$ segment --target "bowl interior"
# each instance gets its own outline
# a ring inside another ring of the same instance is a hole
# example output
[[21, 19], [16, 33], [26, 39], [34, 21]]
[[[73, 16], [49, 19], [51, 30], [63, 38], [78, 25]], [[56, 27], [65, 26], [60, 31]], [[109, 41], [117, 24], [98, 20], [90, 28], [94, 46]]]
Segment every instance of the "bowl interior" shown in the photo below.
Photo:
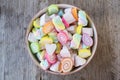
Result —
[[[88, 26], [92, 27], [93, 29], [93, 36], [94, 34], [93, 39], [94, 43], [92, 47], [92, 51], [91, 49], [92, 53], [92, 55], [88, 58], [86, 63], [80, 67], [76, 68], [70, 72], [68, 73], [58, 73], [47, 70], [45, 71], [53, 74], [57, 74], [64, 75], [74, 73], [82, 69], [83, 68], [90, 62], [94, 55], [96, 50], [98, 41], [97, 32], [95, 26], [93, 22], [87, 14], [88, 22], [89, 20]], [[37, 66], [38, 66], [42, 69], [39, 64], [38, 60], [36, 58], [32, 53], [29, 47], [29, 43], [28, 38], [29, 33], [33, 27], [32, 23], [35, 19], [39, 17], [47, 11], [47, 8], [43, 8], [45, 9], [40, 10], [32, 19], [29, 24], [28, 29], [27, 27], [26, 38], [26, 42], [29, 53], [31, 57]], [[57, 4], [59, 8], [67, 8], [76, 7], [71, 5], [66, 4]], [[79, 8], [76, 9], [81, 10]]]

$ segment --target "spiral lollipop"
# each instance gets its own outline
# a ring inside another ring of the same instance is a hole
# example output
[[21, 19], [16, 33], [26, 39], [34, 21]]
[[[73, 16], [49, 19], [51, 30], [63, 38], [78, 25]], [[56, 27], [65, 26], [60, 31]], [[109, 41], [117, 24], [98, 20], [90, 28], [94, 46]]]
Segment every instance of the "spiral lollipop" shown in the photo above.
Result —
[[61, 60], [61, 70], [64, 72], [70, 72], [72, 70], [73, 64], [73, 60], [70, 58], [67, 57]]

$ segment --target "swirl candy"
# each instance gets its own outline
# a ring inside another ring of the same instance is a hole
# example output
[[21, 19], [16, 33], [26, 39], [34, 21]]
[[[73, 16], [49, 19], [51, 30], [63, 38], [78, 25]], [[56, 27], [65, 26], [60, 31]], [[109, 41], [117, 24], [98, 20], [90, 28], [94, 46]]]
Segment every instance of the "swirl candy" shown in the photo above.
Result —
[[68, 37], [66, 33], [62, 31], [58, 33], [57, 36], [59, 42], [63, 45], [67, 43], [68, 39]]
[[78, 18], [79, 16], [78, 23], [78, 24], [83, 26], [87, 26], [88, 22], [87, 18], [86, 17], [86, 13], [84, 11], [80, 10], [78, 13]]
[[43, 27], [43, 32], [46, 34], [50, 32], [54, 29], [54, 25], [53, 25], [52, 21], [48, 21], [48, 23], [47, 21]]
[[82, 40], [85, 45], [90, 47], [91, 46], [93, 45], [93, 41], [91, 37], [87, 34], [84, 33], [82, 37]]
[[66, 73], [66, 72], [70, 72], [72, 70], [73, 66], [73, 60], [71, 58], [65, 57], [67, 58], [63, 58], [61, 61], [61, 70]]
[[80, 44], [81, 39], [81, 35], [77, 34], [74, 34], [73, 37], [73, 39], [72, 39], [70, 47], [74, 49], [78, 49]]
[[57, 56], [54, 54], [50, 55], [47, 53], [46, 52], [45, 57], [50, 64], [52, 64], [56, 63], [57, 59]]
[[54, 24], [56, 29], [58, 32], [65, 29], [65, 27], [60, 17], [58, 16], [57, 16], [52, 19], [53, 23]]

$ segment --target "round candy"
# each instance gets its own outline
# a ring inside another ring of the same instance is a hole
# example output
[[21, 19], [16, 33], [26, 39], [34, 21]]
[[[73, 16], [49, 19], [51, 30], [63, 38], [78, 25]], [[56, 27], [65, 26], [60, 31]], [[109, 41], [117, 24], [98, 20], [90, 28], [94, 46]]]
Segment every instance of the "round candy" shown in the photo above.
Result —
[[67, 43], [68, 39], [68, 37], [65, 32], [62, 31], [58, 33], [57, 37], [59, 42], [63, 45]]
[[57, 56], [55, 55], [56, 54], [50, 55], [47, 53], [46, 52], [45, 57], [50, 64], [52, 64], [56, 63], [57, 59]]
[[93, 44], [93, 40], [89, 35], [84, 33], [82, 37], [82, 39], [83, 43], [87, 46], [92, 46]]
[[65, 57], [67, 58], [63, 58], [61, 61], [61, 68], [63, 72], [70, 72], [72, 70], [73, 66], [73, 62], [72, 58]]

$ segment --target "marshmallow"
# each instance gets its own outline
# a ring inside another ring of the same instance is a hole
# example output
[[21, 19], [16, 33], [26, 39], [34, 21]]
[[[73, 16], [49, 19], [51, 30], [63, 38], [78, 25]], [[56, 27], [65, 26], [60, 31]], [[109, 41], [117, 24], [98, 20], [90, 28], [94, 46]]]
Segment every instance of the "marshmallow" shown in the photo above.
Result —
[[55, 27], [55, 28], [58, 32], [65, 29], [65, 27], [60, 17], [61, 16], [57, 16], [52, 19], [52, 20]]
[[93, 40], [88, 34], [84, 33], [82, 37], [82, 40], [85, 45], [89, 47], [93, 45]]
[[33, 21], [33, 26], [36, 28], [40, 28], [40, 22], [39, 24], [40, 18], [37, 18], [37, 19]]
[[36, 53], [40, 51], [40, 44], [38, 42], [34, 42], [30, 44], [31, 51], [34, 53]]
[[37, 40], [32, 32], [30, 32], [28, 36], [28, 40], [31, 42], [37, 42]]
[[53, 25], [52, 21], [48, 21], [48, 23], [47, 21], [43, 27], [43, 32], [46, 34], [50, 32], [54, 29], [54, 25]]
[[78, 18], [79, 16], [78, 21], [78, 25], [87, 26], [88, 22], [86, 15], [87, 14], [83, 11], [81, 9], [78, 13]]
[[45, 47], [46, 51], [49, 55], [53, 55], [54, 51], [55, 53], [56, 48], [56, 44], [46, 44]]
[[51, 65], [50, 70], [56, 72], [60, 72], [60, 62], [58, 60], [55, 64]]
[[78, 49], [80, 44], [81, 39], [81, 35], [77, 34], [74, 34], [73, 37], [73, 39], [72, 39], [70, 47], [74, 49]]
[[78, 55], [82, 58], [86, 58], [90, 56], [91, 56], [91, 52], [90, 49], [81, 49], [79, 50], [78, 51]]
[[51, 15], [57, 13], [58, 13], [59, 10], [57, 5], [53, 4], [49, 6], [47, 10], [48, 10], [48, 14]]
[[45, 70], [47, 70], [50, 66], [50, 65], [46, 59], [44, 61], [43, 59], [40, 63], [41, 68]]
[[65, 46], [64, 45], [61, 51], [60, 50], [60, 55], [63, 57], [71, 57], [70, 53], [67, 47]]
[[76, 21], [72, 14], [73, 13], [65, 13], [63, 16], [63, 17], [68, 24], [70, 24]]
[[75, 56], [75, 67], [77, 67], [85, 64], [86, 63], [86, 59], [84, 59], [78, 56]]
[[93, 29], [91, 28], [82, 28], [82, 33], [85, 33], [89, 35], [89, 36], [93, 36]]

